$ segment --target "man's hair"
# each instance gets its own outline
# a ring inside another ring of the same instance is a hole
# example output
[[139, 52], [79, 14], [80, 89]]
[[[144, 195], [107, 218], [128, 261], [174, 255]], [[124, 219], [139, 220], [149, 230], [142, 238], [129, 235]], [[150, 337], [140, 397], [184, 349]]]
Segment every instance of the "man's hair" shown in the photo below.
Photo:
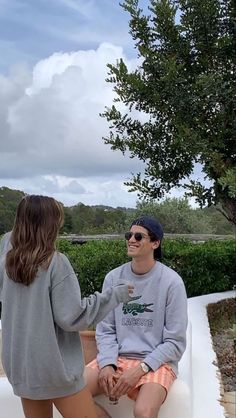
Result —
[[[162, 256], [161, 241], [159, 245], [159, 247], [154, 249], [154, 251], [153, 256], [155, 260], [157, 260], [161, 261], [162, 260]], [[150, 238], [150, 241], [153, 242], [158, 240], [160, 241], [159, 238], [153, 233], [148, 230], [148, 234]]]
[[39, 267], [46, 268], [48, 267], [55, 250], [56, 239], [60, 228], [63, 224], [64, 216], [63, 205], [52, 198], [46, 196], [28, 195], [22, 199], [18, 206], [11, 236], [11, 241], [12, 249], [6, 254], [6, 271], [9, 278], [16, 282], [21, 283], [27, 286], [31, 284], [35, 278]]

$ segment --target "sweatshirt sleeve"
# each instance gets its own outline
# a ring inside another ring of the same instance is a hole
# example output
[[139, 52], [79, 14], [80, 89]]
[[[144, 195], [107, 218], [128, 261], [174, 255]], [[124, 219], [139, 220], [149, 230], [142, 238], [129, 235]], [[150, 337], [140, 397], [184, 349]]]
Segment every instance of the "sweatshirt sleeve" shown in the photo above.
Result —
[[53, 286], [51, 292], [51, 300], [53, 313], [55, 322], [63, 329], [67, 331], [79, 331], [87, 328], [92, 325], [97, 323], [105, 317], [109, 311], [116, 307], [120, 303], [130, 299], [128, 289], [128, 285], [121, 285], [108, 288], [101, 293], [96, 292], [88, 297], [81, 298], [81, 293], [78, 280], [71, 266], [69, 266], [69, 274]]
[[[98, 363], [100, 368], [102, 368], [110, 364], [117, 365], [118, 351], [118, 344], [116, 336], [115, 314], [113, 309], [97, 326], [96, 329], [96, 339], [98, 351], [97, 358]], [[104, 281], [103, 288], [104, 292], [112, 283], [112, 275], [110, 272], [106, 277]]]
[[[5, 261], [2, 260], [4, 259], [0, 259], [0, 305], [2, 301], [2, 294], [3, 282], [3, 278], [5, 265]], [[1, 315], [0, 313], [0, 317], [1, 319]]]
[[182, 281], [176, 284], [171, 286], [168, 293], [166, 308], [165, 324], [163, 331], [163, 343], [160, 344], [142, 360], [150, 366], [152, 370], [157, 370], [162, 364], [174, 361], [179, 361], [184, 353], [186, 346], [186, 332], [188, 319], [187, 318], [187, 299], [185, 287]]

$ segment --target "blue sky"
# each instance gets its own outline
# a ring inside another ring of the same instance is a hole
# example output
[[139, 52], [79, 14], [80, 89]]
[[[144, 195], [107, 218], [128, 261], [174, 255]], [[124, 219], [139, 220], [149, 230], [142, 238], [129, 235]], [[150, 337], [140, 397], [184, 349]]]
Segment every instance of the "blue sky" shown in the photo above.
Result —
[[30, 0], [0, 0], [0, 44], [1, 56], [0, 67], [1, 71], [7, 72], [10, 66], [22, 61], [26, 62], [31, 66], [41, 59], [51, 55], [55, 52], [65, 52], [92, 49], [97, 48], [99, 44], [105, 41], [121, 45], [131, 54], [133, 50], [130, 38], [128, 34], [128, 16], [119, 5], [119, 1], [115, 0], [41, 0], [34, 1]]

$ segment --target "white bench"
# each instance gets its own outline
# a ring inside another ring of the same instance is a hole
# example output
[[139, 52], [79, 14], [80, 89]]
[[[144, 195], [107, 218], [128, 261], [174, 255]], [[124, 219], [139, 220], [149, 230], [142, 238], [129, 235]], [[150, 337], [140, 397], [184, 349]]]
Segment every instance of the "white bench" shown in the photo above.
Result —
[[[161, 408], [159, 413], [158, 418], [192, 418], [192, 400], [193, 396], [192, 391], [192, 335], [191, 324], [189, 324], [187, 332], [187, 348], [179, 364], [179, 373], [178, 377], [170, 389], [167, 399]], [[11, 386], [6, 377], [0, 377], [0, 418], [24, 418], [20, 399], [14, 395]], [[102, 395], [96, 397], [96, 401], [105, 407], [112, 417], [113, 418], [133, 418], [133, 401], [129, 399], [125, 396], [120, 399], [118, 405], [110, 405], [108, 399]], [[61, 418], [61, 416], [55, 409], [54, 414], [54, 418]]]

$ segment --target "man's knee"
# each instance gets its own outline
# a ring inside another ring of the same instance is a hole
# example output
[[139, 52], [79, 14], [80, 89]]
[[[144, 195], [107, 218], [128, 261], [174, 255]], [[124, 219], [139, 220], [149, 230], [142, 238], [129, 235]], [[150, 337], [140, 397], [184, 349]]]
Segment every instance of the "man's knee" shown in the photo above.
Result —
[[157, 417], [158, 411], [155, 407], [155, 410], [151, 408], [147, 405], [143, 404], [144, 405], [136, 404], [135, 403], [134, 412], [134, 418], [144, 418]]
[[137, 398], [135, 402], [134, 411], [134, 418], [157, 418], [159, 410], [166, 396], [166, 391], [161, 385], [154, 383], [146, 383], [148, 384], [143, 384], [140, 388]]

